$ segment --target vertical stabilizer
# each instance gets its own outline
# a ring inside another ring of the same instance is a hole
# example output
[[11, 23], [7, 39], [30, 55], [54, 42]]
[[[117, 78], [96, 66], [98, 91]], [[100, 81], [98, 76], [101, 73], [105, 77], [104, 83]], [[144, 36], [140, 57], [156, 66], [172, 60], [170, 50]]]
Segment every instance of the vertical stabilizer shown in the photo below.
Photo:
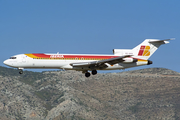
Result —
[[132, 49], [134, 57], [141, 59], [148, 60], [153, 53], [163, 44], [165, 44], [169, 43], [169, 40], [174, 40], [172, 39], [167, 39], [163, 40], [155, 39], [145, 39], [143, 42], [134, 48]]

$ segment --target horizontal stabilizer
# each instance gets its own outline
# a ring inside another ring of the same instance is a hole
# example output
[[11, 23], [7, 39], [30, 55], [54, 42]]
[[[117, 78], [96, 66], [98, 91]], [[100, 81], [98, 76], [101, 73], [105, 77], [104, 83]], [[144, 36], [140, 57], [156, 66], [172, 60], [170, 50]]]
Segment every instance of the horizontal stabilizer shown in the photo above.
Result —
[[158, 43], [165, 44], [169, 43], [169, 40], [174, 40], [176, 38], [173, 38], [169, 39], [160, 40], [156, 39], [151, 39], [150, 38], [149, 43]]

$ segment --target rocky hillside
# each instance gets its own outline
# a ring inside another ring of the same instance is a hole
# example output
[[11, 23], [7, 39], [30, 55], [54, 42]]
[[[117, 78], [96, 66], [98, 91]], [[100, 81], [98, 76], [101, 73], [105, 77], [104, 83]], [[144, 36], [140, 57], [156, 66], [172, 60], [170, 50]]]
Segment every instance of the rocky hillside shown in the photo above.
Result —
[[0, 119], [5, 120], [121, 120], [136, 120], [145, 119], [154, 120], [163, 119], [180, 120], [180, 73], [162, 68], [153, 68], [124, 72], [116, 73], [98, 74], [85, 79], [84, 75], [80, 72], [72, 71], [55, 71], [41, 72], [43, 73], [25, 71], [23, 75], [19, 75], [17, 70], [1, 67], [0, 68]]

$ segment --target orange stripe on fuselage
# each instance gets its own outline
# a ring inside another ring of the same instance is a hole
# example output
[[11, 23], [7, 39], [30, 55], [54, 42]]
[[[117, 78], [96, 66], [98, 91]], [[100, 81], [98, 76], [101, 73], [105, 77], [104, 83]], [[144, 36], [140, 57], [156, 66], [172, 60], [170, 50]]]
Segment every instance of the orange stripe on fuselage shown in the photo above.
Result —
[[36, 58], [49, 59], [97, 59], [95, 60], [100, 59], [98, 60], [103, 59], [108, 59], [118, 57], [120, 56], [109, 56], [101, 55], [103, 56], [93, 55], [70, 55], [56, 54], [50, 54], [36, 53], [32, 53], [30, 54], [24, 54], [27, 56], [31, 58], [35, 58], [36, 60]]
[[142, 60], [138, 59], [138, 62], [147, 62], [147, 60]]
[[32, 54], [24, 54], [27, 56], [31, 58], [35, 58], [38, 57]]

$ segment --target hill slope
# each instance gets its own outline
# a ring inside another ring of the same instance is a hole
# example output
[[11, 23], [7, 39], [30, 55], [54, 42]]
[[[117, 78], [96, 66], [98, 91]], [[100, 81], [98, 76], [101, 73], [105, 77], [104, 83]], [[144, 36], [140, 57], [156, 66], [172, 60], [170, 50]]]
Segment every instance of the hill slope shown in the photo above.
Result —
[[74, 120], [90, 120], [95, 119], [97, 120], [102, 119], [107, 120], [132, 119], [148, 119], [152, 120], [157, 119], [172, 119], [176, 120], [180, 118], [180, 101], [179, 103], [180, 95], [180, 74], [170, 70], [162, 68], [152, 68], [133, 71], [117, 73], [99, 74], [86, 79], [81, 72], [71, 71], [59, 71], [41, 72], [43, 73], [25, 71], [23, 75], [19, 75], [17, 70], [1, 67], [0, 68], [0, 118], [4, 120], [15, 119], [39, 120], [50, 119], [57, 120], [61, 119]]

